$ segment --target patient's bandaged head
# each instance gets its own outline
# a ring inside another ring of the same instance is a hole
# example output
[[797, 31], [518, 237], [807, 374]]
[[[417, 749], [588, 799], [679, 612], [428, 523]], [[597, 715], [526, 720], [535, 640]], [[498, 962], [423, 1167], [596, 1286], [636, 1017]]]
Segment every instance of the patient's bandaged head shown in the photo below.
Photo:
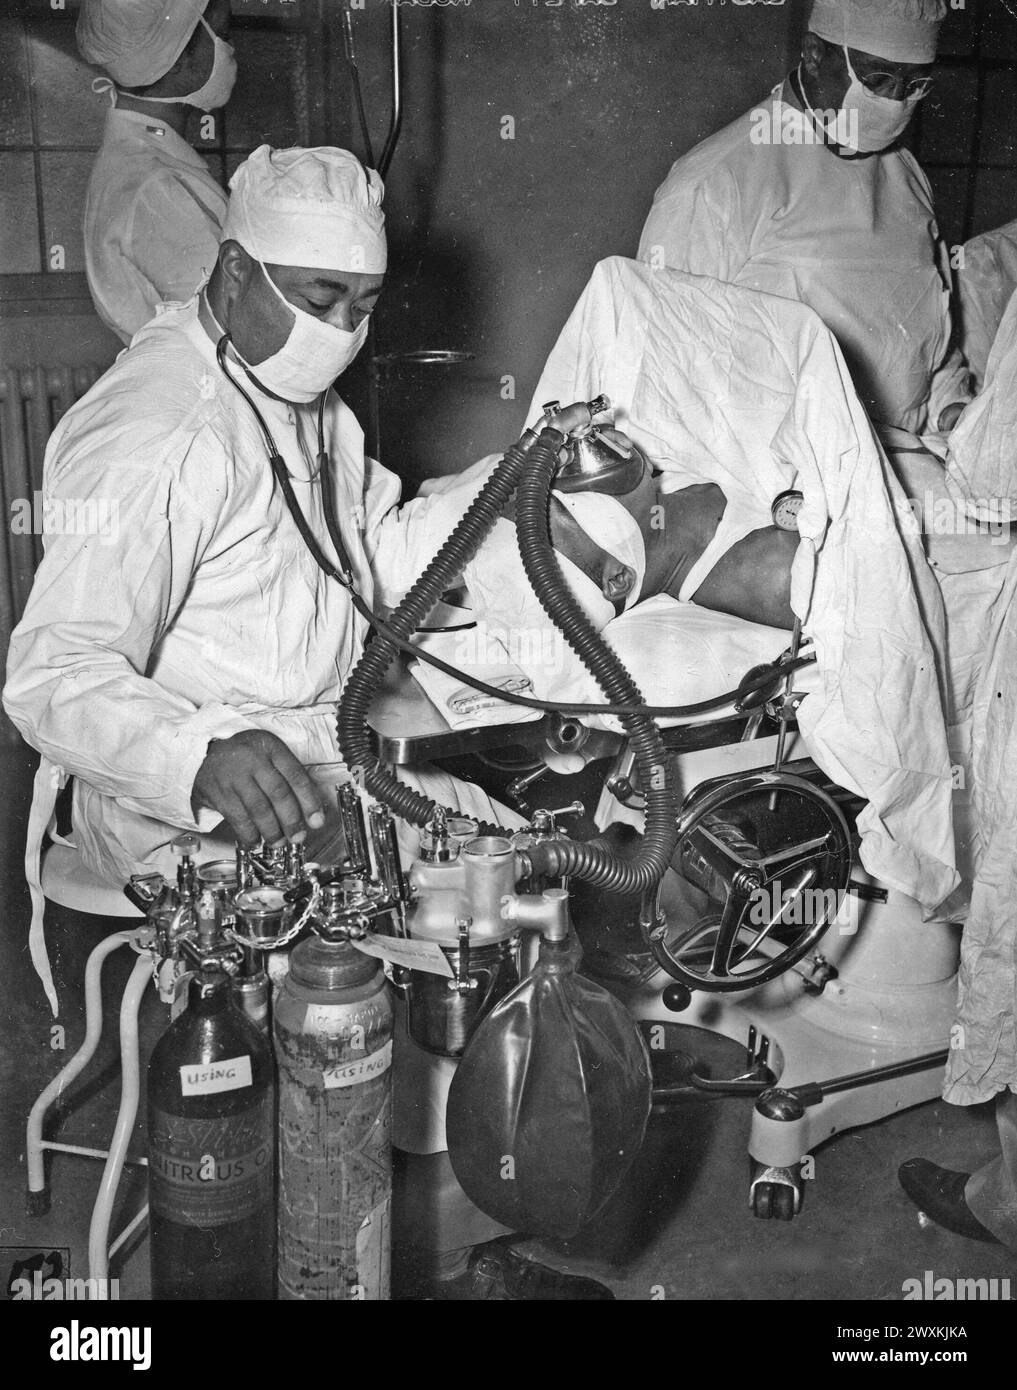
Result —
[[[542, 625], [549, 622], [527, 579], [521, 556], [515, 527], [502, 519], [465, 570], [476, 616], [496, 625], [519, 612], [531, 615]], [[580, 529], [582, 539], [631, 570], [635, 578], [623, 605], [627, 609], [639, 600], [646, 569], [646, 547], [638, 523], [616, 498], [593, 492], [554, 493], [553, 497]], [[587, 556], [575, 550], [575, 561], [569, 555], [569, 537], [560, 540], [557, 555], [566, 583], [592, 624], [600, 631], [616, 614], [615, 605], [605, 596], [598, 581], [588, 571]]]
[[[639, 601], [646, 572], [646, 545], [638, 523], [621, 501], [612, 496], [591, 490], [567, 493], [555, 492], [553, 496], [590, 540], [633, 572], [634, 581], [623, 602], [626, 610]], [[578, 556], [568, 556], [567, 542], [563, 547], [566, 552], [564, 557], [575, 561]], [[595, 581], [585, 572], [583, 577]]]
[[[461, 634], [462, 651], [456, 653], [460, 664], [472, 669], [504, 658], [531, 677], [536, 693], [542, 698], [576, 699], [587, 690], [588, 678], [585, 669], [548, 617], [528, 581], [520, 554], [515, 525], [501, 519], [472, 561], [466, 566], [465, 575], [478, 628]], [[639, 527], [623, 506], [613, 498], [593, 493], [579, 493], [560, 498], [572, 517], [599, 546], [634, 571], [636, 580], [626, 601], [626, 608], [637, 601], [645, 573], [645, 548]], [[598, 584], [560, 551], [558, 558], [566, 584], [595, 628], [601, 632], [616, 615], [615, 605], [604, 597]]]

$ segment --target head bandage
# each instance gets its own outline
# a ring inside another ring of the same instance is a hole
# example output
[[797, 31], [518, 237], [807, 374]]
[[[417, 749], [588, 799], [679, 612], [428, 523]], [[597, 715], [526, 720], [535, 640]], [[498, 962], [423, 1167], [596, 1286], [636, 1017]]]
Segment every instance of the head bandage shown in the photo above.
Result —
[[635, 583], [624, 601], [626, 610], [639, 601], [646, 570], [646, 554], [644, 538], [636, 520], [616, 497], [592, 491], [579, 491], [572, 493], [553, 493], [554, 497], [571, 515], [577, 524], [596, 544], [635, 572]]
[[[534, 649], [538, 635], [554, 628], [528, 580], [520, 556], [515, 525], [500, 519], [473, 559], [464, 567], [474, 612], [488, 630], [502, 638], [510, 655], [520, 664], [519, 653]], [[565, 556], [558, 554], [558, 558], [566, 584], [593, 626], [600, 632], [615, 616], [614, 605], [605, 599], [598, 586]]]
[[143, 87], [151, 85], [167, 73], [181, 55], [207, 5], [207, 0], [83, 0], [76, 28], [77, 47], [85, 61], [104, 70], [115, 83], [124, 87]]
[[230, 182], [231, 196], [220, 239], [233, 239], [263, 263], [372, 274], [383, 273], [388, 263], [382, 204], [384, 186], [376, 171], [366, 169], [352, 153], [333, 147], [275, 150], [263, 144], [237, 169]]
[[835, 45], [841, 45], [897, 63], [929, 64], [935, 61], [939, 28], [947, 12], [946, 0], [814, 0], [807, 29]]

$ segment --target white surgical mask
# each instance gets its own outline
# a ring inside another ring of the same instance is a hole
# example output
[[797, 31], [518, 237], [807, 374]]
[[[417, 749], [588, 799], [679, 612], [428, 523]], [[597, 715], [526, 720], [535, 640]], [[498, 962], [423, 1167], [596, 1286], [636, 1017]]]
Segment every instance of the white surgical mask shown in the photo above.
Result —
[[852, 80], [846, 93], [840, 104], [845, 117], [843, 124], [847, 135], [843, 145], [859, 153], [874, 153], [887, 149], [905, 131], [922, 96], [899, 99], [883, 97], [870, 91], [860, 80], [851, 63], [848, 47], [844, 45], [844, 54]]
[[345, 330], [318, 319], [289, 302], [274, 283], [265, 265], [259, 260], [262, 272], [272, 290], [294, 317], [295, 321], [286, 340], [280, 349], [256, 365], [244, 364], [260, 384], [279, 397], [295, 403], [310, 403], [331, 385], [352, 362], [362, 347], [367, 335], [369, 320], [366, 316], [354, 330]]
[[233, 90], [237, 73], [237, 65], [234, 48], [219, 37], [211, 28], [202, 15], [199, 21], [211, 37], [214, 45], [213, 67], [208, 78], [201, 88], [189, 95], [174, 97], [144, 97], [139, 99], [160, 104], [187, 104], [207, 113], [227, 105]]

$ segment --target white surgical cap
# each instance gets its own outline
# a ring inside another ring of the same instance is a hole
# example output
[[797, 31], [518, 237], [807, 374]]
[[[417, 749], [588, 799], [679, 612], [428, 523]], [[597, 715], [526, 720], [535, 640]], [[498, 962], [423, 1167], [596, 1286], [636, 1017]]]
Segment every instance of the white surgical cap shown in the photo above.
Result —
[[554, 496], [569, 512], [577, 524], [601, 547], [635, 572], [636, 581], [625, 602], [625, 609], [631, 608], [639, 600], [646, 569], [646, 555], [644, 538], [636, 520], [619, 500], [609, 495], [591, 491], [578, 491], [571, 493], [555, 492]]
[[76, 31], [78, 48], [86, 62], [102, 68], [120, 87], [147, 87], [165, 75], [179, 58], [206, 8], [208, 0], [82, 0]]
[[897, 63], [928, 64], [935, 60], [939, 28], [947, 12], [946, 0], [814, 0], [808, 28], [829, 43], [841, 45]]
[[366, 273], [383, 273], [388, 265], [382, 201], [384, 186], [375, 170], [367, 170], [353, 154], [335, 147], [275, 149], [263, 144], [240, 165], [230, 181], [231, 196], [222, 231], [222, 240], [233, 239], [264, 263]]

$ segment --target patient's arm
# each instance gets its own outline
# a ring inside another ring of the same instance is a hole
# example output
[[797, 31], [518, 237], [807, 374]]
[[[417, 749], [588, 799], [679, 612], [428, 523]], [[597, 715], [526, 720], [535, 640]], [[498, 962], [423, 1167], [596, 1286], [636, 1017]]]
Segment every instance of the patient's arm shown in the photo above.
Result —
[[794, 619], [789, 600], [792, 563], [799, 544], [798, 534], [774, 527], [754, 531], [739, 541], [721, 557], [692, 597], [699, 606], [731, 614], [751, 622], [788, 629], [793, 626]]

